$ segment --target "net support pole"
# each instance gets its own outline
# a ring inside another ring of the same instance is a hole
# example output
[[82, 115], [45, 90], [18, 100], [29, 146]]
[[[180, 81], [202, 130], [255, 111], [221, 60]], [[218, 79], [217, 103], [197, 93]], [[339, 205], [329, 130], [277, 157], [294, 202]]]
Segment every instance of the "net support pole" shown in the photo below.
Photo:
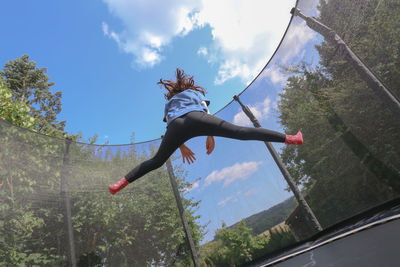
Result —
[[[278, 167], [298, 202], [301, 209], [305, 215], [306, 220], [309, 221], [313, 229], [317, 231], [322, 231], [323, 229], [315, 215], [295, 184], [293, 179], [281, 160], [278, 154], [270, 142], [264, 142]], [[260, 128], [261, 126], [257, 119], [251, 111], [247, 106], [243, 104], [236, 94], [233, 99], [238, 102], [242, 108], [243, 111], [246, 115], [251, 121], [256, 128]]]
[[303, 19], [306, 23], [308, 27], [322, 35], [329, 43], [338, 49], [339, 54], [343, 56], [353, 67], [357, 71], [360, 76], [374, 92], [389, 108], [393, 113], [400, 117], [400, 99], [388, 88], [382, 83], [379, 79], [362, 61], [347, 45], [339, 35], [333, 30], [327, 26], [318, 21], [317, 19], [306, 16], [302, 14], [300, 10], [296, 8], [292, 8], [291, 14], [298, 16]]
[[63, 161], [63, 165], [61, 175], [61, 189], [62, 209], [64, 217], [65, 232], [67, 233], [68, 266], [75, 267], [77, 266], [76, 260], [74, 243], [73, 226], [72, 228], [71, 209], [70, 197], [69, 188], [69, 158], [71, 139], [66, 139], [65, 144], [65, 151]]
[[195, 267], [200, 267], [200, 265], [197, 253], [193, 239], [190, 230], [183, 206], [175, 176], [173, 170], [173, 169], [170, 158], [166, 162], [166, 164], [170, 180], [180, 215], [184, 230], [185, 231], [186, 239], [189, 245], [193, 262]]

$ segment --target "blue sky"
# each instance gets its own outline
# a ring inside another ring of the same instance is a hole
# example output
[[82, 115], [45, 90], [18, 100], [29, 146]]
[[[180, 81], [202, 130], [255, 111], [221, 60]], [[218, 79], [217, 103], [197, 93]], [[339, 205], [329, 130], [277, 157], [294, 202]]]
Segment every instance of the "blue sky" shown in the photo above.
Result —
[[[166, 124], [162, 122], [165, 101], [162, 90], [155, 83], [161, 78], [173, 78], [176, 67], [182, 68], [207, 90], [207, 97], [211, 100], [210, 111], [215, 113], [231, 101], [233, 96], [243, 90], [260, 72], [275, 50], [290, 20], [290, 10], [295, 4], [294, 0], [267, 1], [263, 0], [253, 1], [251, 5], [246, 0], [159, 1], [155, 0], [139, 1], [124, 0], [82, 1], [44, 1], [17, 0], [4, 2], [0, 11], [0, 22], [2, 26], [0, 62], [2, 66], [8, 61], [27, 53], [41, 67], [47, 67], [50, 78], [55, 84], [52, 91], [63, 91], [63, 109], [58, 118], [67, 121], [66, 131], [75, 134], [81, 131], [85, 140], [96, 134], [100, 135], [96, 144], [130, 144], [131, 133], [135, 132], [135, 141], [140, 142], [159, 138], [164, 133]], [[186, 167], [188, 179], [194, 186], [188, 190], [188, 196], [203, 200], [199, 212], [202, 223], [210, 222], [206, 239], [211, 239], [215, 230], [225, 221], [228, 225], [280, 202], [291, 195], [285, 191], [286, 185], [263, 144], [258, 142], [242, 142], [218, 138], [215, 152], [209, 156], [205, 154], [205, 138], [196, 138], [187, 142], [198, 158], [195, 164]], [[307, 59], [315, 63], [317, 58], [311, 47], [319, 38], [299, 19], [295, 19], [286, 39], [271, 64], [250, 87], [242, 99], [251, 109], [264, 127], [281, 131], [276, 112], [276, 105], [286, 80], [285, 75], [278, 69], [280, 65]], [[239, 125], [252, 126], [237, 104], [224, 109], [218, 116]], [[302, 11], [310, 15], [307, 9], [303, 6]]]
[[[288, 0], [263, 5], [269, 8], [261, 18], [254, 14], [260, 7], [262, 1], [255, 2], [254, 6], [245, 5], [242, 1], [234, 1], [230, 7], [223, 0], [218, 5], [208, 1], [163, 1], [164, 6], [160, 6], [160, 1], [76, 1], [26, 1], [5, 1], [0, 12], [0, 22], [8, 27], [3, 27], [0, 60], [1, 65], [26, 53], [41, 67], [47, 67], [50, 78], [55, 84], [53, 91], [63, 91], [63, 109], [58, 118], [67, 121], [66, 131], [73, 133], [82, 132], [85, 139], [98, 133], [99, 138], [97, 143], [102, 144], [107, 140], [112, 144], [130, 143], [131, 132], [135, 132], [135, 140], [139, 142], [159, 138], [165, 130], [165, 124], [160, 120], [165, 102], [162, 91], [155, 83], [161, 78], [173, 78], [175, 67], [180, 67], [195, 77], [196, 81], [208, 90], [208, 96], [212, 101], [211, 112], [215, 112], [232, 100], [232, 96], [245, 88], [246, 84], [257, 75], [268, 60], [279, 42], [290, 18], [289, 11], [296, 1]], [[155, 59], [150, 58], [152, 54], [156, 55]]]

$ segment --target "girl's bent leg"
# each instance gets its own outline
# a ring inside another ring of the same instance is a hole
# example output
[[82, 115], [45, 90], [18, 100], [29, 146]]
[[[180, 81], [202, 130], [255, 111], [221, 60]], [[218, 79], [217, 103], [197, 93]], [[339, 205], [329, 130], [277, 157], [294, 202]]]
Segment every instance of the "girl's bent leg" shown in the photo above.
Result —
[[174, 123], [175, 127], [169, 127], [166, 132], [164, 137], [160, 145], [159, 149], [154, 157], [150, 159], [143, 162], [130, 171], [125, 177], [116, 183], [109, 186], [109, 190], [111, 194], [114, 194], [122, 189], [135, 180], [141, 177], [149, 172], [162, 166], [174, 151], [185, 141], [183, 136], [178, 133], [183, 132], [179, 130], [182, 124], [179, 119], [178, 122]]
[[109, 189], [110, 193], [114, 195], [116, 193], [124, 188], [130, 183], [136, 180], [149, 172], [162, 166], [171, 154], [175, 151], [177, 147], [163, 139], [159, 149], [154, 157], [150, 159], [143, 162], [130, 171], [126, 176], [114, 184], [109, 185]]
[[162, 166], [167, 160], [184, 141], [182, 135], [180, 134], [179, 127], [172, 127], [170, 126], [167, 130], [158, 150], [155, 156], [152, 158], [143, 162], [130, 171], [125, 177], [129, 183], [130, 183], [148, 173], [149, 172]]
[[158, 168], [162, 166], [168, 158], [167, 156], [164, 160], [164, 158], [156, 156], [152, 158], [141, 163], [129, 172], [125, 177], [128, 181], [130, 183], [134, 181], [143, 176], [149, 172]]

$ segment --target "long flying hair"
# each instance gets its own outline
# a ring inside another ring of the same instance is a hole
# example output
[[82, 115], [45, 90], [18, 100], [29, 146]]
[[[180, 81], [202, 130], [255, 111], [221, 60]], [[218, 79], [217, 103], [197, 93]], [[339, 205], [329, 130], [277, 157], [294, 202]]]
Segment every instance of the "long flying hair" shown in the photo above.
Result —
[[178, 68], [176, 70], [176, 81], [167, 80], [161, 79], [160, 80], [157, 84], [164, 88], [169, 92], [165, 93], [165, 98], [169, 100], [170, 99], [175, 95], [183, 91], [188, 89], [192, 89], [200, 92], [204, 95], [205, 95], [205, 91], [203, 87], [196, 85], [192, 76], [185, 74], [183, 70]]

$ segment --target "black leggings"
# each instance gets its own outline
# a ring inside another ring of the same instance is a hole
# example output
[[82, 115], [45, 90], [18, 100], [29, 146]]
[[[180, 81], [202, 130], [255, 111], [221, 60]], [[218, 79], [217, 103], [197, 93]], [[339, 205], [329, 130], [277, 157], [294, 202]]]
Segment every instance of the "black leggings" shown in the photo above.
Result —
[[158, 151], [154, 157], [141, 163], [128, 173], [125, 177], [130, 183], [149, 172], [162, 166], [175, 151], [178, 148], [185, 142], [190, 139], [197, 136], [217, 136], [242, 140], [255, 140], [273, 142], [285, 142], [285, 135], [280, 133], [262, 128], [244, 127], [232, 124], [212, 115], [199, 111], [192, 111], [176, 119], [169, 124]]

